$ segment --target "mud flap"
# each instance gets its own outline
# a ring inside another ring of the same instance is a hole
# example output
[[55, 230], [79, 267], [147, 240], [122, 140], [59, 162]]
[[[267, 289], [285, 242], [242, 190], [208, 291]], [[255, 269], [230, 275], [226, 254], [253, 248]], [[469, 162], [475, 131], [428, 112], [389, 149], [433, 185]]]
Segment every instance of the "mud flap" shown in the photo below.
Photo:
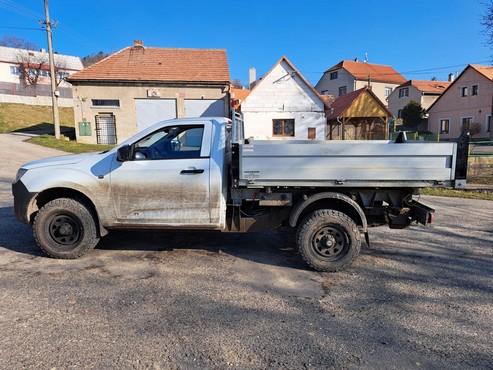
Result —
[[369, 238], [369, 234], [367, 230], [364, 234], [365, 238], [365, 242], [366, 242], [368, 248], [371, 249], [370, 241]]

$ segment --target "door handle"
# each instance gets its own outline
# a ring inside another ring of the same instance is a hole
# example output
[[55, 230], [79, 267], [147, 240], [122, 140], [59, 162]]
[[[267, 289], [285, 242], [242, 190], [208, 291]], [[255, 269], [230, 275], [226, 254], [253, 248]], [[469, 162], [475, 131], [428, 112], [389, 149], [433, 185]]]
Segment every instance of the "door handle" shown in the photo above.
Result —
[[181, 171], [180, 173], [183, 174], [200, 174], [204, 172], [204, 169], [197, 169], [193, 167], [192, 168], [188, 168]]

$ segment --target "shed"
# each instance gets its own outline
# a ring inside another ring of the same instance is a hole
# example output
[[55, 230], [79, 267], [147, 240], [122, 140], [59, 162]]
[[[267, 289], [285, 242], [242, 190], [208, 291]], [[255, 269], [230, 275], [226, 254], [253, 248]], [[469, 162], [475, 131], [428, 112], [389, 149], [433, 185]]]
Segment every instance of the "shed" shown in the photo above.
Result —
[[389, 120], [392, 116], [392, 114], [370, 88], [366, 87], [337, 98], [332, 104], [327, 113], [328, 139], [352, 139], [356, 140], [361, 139], [387, 139], [389, 130]]

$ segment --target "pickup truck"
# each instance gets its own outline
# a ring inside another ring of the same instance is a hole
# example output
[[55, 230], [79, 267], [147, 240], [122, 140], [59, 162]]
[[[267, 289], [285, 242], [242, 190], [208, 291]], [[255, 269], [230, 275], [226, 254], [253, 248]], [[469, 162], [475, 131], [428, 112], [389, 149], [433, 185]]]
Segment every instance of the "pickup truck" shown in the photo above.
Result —
[[250, 232], [286, 225], [296, 229], [296, 245], [301, 256], [312, 268], [322, 271], [338, 271], [350, 265], [359, 254], [363, 235], [369, 247], [369, 227], [387, 224], [391, 228], [403, 228], [419, 223], [426, 225], [433, 221], [434, 210], [418, 202], [415, 198], [422, 187], [465, 187], [467, 159], [468, 135], [463, 135], [458, 142], [427, 142], [409, 141], [402, 135], [393, 141], [373, 141], [251, 140], [243, 138], [243, 123], [240, 119], [214, 118], [194, 118], [163, 121], [139, 133], [109, 151], [79, 155], [70, 155], [32, 161], [21, 167], [12, 186], [15, 216], [20, 221], [31, 226], [37, 243], [44, 252], [54, 258], [78, 258], [96, 246], [101, 238], [114, 229], [162, 230], [171, 229], [194, 230], [213, 230], [225, 232]]

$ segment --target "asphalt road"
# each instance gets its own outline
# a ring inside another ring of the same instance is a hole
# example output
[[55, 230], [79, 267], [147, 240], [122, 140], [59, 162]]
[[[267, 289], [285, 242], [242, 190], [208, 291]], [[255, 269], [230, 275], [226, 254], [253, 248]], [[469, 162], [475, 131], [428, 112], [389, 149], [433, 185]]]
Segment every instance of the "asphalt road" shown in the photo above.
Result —
[[30, 229], [13, 218], [10, 184], [18, 167], [27, 160], [53, 155], [58, 152], [24, 143], [21, 136], [0, 135], [0, 345], [0, 369], [66, 369], [71, 368], [110, 369], [229, 368], [252, 369], [276, 368], [393, 369], [493, 369], [493, 202], [423, 196], [422, 202], [438, 209], [435, 226], [393, 230], [383, 227], [371, 230], [372, 249], [364, 248], [361, 255], [349, 270], [335, 274], [313, 272], [305, 266], [294, 251], [293, 233], [285, 229], [253, 234], [115, 232], [103, 239], [95, 250], [75, 261], [46, 258], [37, 248]]

